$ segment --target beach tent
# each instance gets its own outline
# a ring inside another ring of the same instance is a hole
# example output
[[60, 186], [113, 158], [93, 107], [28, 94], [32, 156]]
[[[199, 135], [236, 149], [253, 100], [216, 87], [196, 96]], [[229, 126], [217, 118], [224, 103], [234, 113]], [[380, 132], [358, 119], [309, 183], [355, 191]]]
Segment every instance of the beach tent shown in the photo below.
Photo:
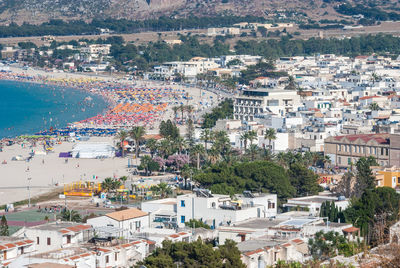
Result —
[[115, 149], [111, 144], [107, 143], [86, 143], [82, 142], [75, 145], [74, 146], [72, 152], [72, 157], [77, 158], [107, 158], [114, 157], [115, 155]]

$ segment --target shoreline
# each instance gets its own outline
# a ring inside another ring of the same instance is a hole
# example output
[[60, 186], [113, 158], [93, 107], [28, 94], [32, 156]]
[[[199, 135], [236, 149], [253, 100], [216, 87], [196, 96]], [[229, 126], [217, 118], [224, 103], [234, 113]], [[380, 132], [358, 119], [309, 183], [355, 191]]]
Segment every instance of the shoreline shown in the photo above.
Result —
[[[48, 83], [44, 83], [39, 81], [21, 80], [4, 79], [0, 77], [0, 81], [3, 81], [19, 83], [23, 83], [42, 86], [53, 87], [55, 88], [49, 88], [49, 90], [53, 90], [56, 88], [61, 91], [65, 92], [71, 90], [78, 91], [85, 95], [89, 95], [86, 97], [91, 97], [96, 96], [100, 98], [104, 103], [105, 108], [102, 108], [100, 112], [96, 112], [96, 114], [100, 114], [104, 113], [113, 105], [114, 105], [113, 101], [110, 99], [106, 98], [100, 94], [97, 94], [93, 92], [80, 88], [69, 86], [65, 86], [56, 84]], [[44, 130], [39, 130], [41, 131], [35, 131], [35, 133], [25, 133], [17, 134], [11, 137], [0, 137], [0, 141], [6, 139], [13, 139], [18, 137], [20, 136], [37, 135], [35, 134]], [[65, 128], [70, 126], [72, 120], [66, 120], [68, 121], [63, 124], [65, 126], [59, 126], [56, 128]]]
[[[72, 128], [112, 128], [116, 129], [130, 125], [142, 125], [153, 129], [159, 122], [161, 118], [171, 104], [172, 97], [175, 96], [175, 101], [183, 103], [185, 101], [184, 97], [187, 93], [188, 89], [171, 84], [159, 83], [155, 81], [137, 80], [130, 81], [119, 78], [108, 76], [95, 76], [83, 74], [67, 73], [47, 73], [43, 74], [43, 71], [35, 69], [25, 70], [13, 67], [11, 72], [4, 72], [0, 73], [0, 80], [29, 83], [59, 87], [67, 90], [72, 89], [87, 93], [89, 96], [94, 95], [101, 97], [106, 103], [106, 107], [101, 112], [90, 118], [86, 118], [79, 121], [69, 121], [65, 127], [61, 127], [61, 129]], [[116, 114], [114, 110], [119, 104], [130, 104], [130, 107], [125, 107]], [[124, 91], [132, 96], [119, 96], [117, 90]], [[147, 111], [140, 111], [144, 105], [149, 105]], [[46, 133], [46, 129], [32, 134], [42, 133]], [[156, 97], [149, 98], [149, 95], [164, 95]], [[148, 90], [153, 92], [140, 93], [141, 90], [145, 91]], [[13, 139], [6, 136], [4, 139]], [[20, 134], [13, 136], [17, 138]], [[162, 92], [168, 90], [172, 92]], [[137, 115], [134, 114], [136, 108]]]

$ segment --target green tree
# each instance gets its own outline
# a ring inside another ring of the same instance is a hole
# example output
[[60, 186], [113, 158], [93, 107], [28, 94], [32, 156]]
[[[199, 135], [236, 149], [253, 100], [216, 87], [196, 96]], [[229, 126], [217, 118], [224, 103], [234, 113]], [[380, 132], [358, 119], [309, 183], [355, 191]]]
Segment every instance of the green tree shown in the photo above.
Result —
[[257, 145], [253, 144], [251, 144], [248, 149], [247, 152], [247, 153], [250, 157], [251, 161], [254, 161], [257, 155], [259, 155], [261, 151], [259, 147]]
[[81, 216], [77, 211], [73, 210], [69, 210], [65, 209], [61, 214], [61, 218], [63, 221], [78, 222], [82, 222]]
[[360, 245], [355, 242], [350, 242], [342, 235], [337, 232], [332, 231], [328, 232], [319, 231], [315, 234], [314, 238], [308, 240], [310, 254], [312, 255], [314, 259], [322, 260], [326, 260], [330, 258], [334, 257], [338, 255], [343, 255], [347, 257], [352, 256], [356, 254], [361, 251]]
[[203, 131], [201, 133], [200, 140], [204, 141], [204, 146], [206, 153], [207, 151], [207, 145], [210, 140], [211, 142], [211, 140], [213, 136], [213, 132], [209, 129], [203, 129]]
[[193, 122], [192, 118], [188, 119], [187, 124], [186, 133], [186, 137], [188, 144], [190, 148], [194, 146], [195, 142], [195, 130]]
[[164, 182], [161, 182], [157, 185], [155, 185], [150, 188], [153, 191], [161, 196], [161, 198], [163, 198], [167, 197], [167, 196], [172, 194], [172, 189], [168, 184]]
[[174, 242], [167, 240], [163, 241], [162, 247], [158, 248], [141, 262], [140, 262], [135, 266], [138, 267], [145, 266], [149, 268], [157, 268], [161, 267], [170, 268], [176, 267], [178, 262], [181, 267], [202, 267], [241, 268], [245, 268], [245, 267], [240, 258], [240, 252], [237, 248], [235, 242], [229, 240], [225, 241], [225, 245], [221, 245], [214, 249], [212, 244], [203, 242], [201, 239], [199, 239], [191, 243], [185, 242]]
[[0, 236], [9, 236], [9, 229], [6, 217], [5, 216], [4, 214], [1, 219], [0, 226]]
[[369, 189], [373, 189], [376, 187], [376, 183], [375, 178], [372, 173], [371, 166], [376, 166], [377, 164], [376, 159], [371, 156], [367, 158], [363, 157], [362, 157], [357, 161], [356, 165], [357, 171], [356, 175], [355, 196], [359, 197], [363, 194], [365, 190]]
[[269, 144], [268, 146], [270, 151], [271, 150], [272, 152], [272, 147], [271, 142], [276, 139], [276, 133], [275, 129], [271, 128], [270, 128], [265, 131], [265, 133], [264, 138], [268, 140]]
[[196, 157], [196, 167], [199, 171], [200, 167], [200, 164], [201, 156], [203, 156], [205, 152], [205, 151], [204, 147], [200, 144], [196, 144], [190, 151], [190, 153]]
[[294, 196], [296, 192], [295, 188], [291, 185], [287, 173], [284, 168], [272, 162], [266, 161], [256, 161], [252, 162], [235, 163], [230, 166], [223, 162], [205, 169], [194, 176], [194, 180], [198, 182], [201, 186], [212, 190], [213, 193], [222, 194], [240, 193], [246, 190], [262, 192], [276, 193], [279, 199], [282, 201]]
[[126, 140], [129, 135], [127, 131], [121, 130], [117, 133], [116, 137], [119, 141], [120, 146], [122, 151], [122, 157], [125, 157], [125, 148], [124, 144]]
[[194, 219], [190, 219], [189, 222], [185, 222], [185, 226], [189, 227], [190, 228], [200, 228], [211, 229], [211, 227], [205, 223], [204, 223], [200, 220]]
[[143, 170], [144, 169], [147, 176], [151, 175], [152, 172], [157, 171], [161, 168], [160, 167], [158, 163], [152, 159], [149, 155], [146, 155], [141, 158], [141, 163], [139, 167], [138, 168], [139, 170]]
[[168, 121], [162, 121], [160, 124], [159, 131], [160, 135], [164, 137], [164, 138], [171, 139], [171, 140], [176, 139], [179, 135], [179, 130], [176, 126], [171, 120], [166, 120]]
[[319, 186], [317, 182], [319, 176], [311, 170], [299, 163], [295, 163], [290, 165], [288, 172], [290, 179], [291, 184], [294, 186], [297, 192], [297, 196], [305, 196], [319, 194], [317, 193], [323, 189]]
[[159, 146], [159, 145], [156, 139], [152, 138], [146, 141], [146, 148], [150, 151], [151, 157], [152, 159], [154, 156], [154, 155], [156, 152]]
[[375, 102], [374, 102], [369, 105], [369, 109], [373, 111], [377, 111], [381, 110], [380, 106]]
[[400, 195], [394, 189], [387, 187], [379, 187], [371, 189], [366, 189], [360, 198], [352, 201], [350, 207], [343, 212], [347, 222], [351, 222], [355, 226], [360, 228], [362, 234], [368, 243], [374, 246], [379, 244], [388, 242], [389, 228], [396, 221], [399, 214], [399, 209]]
[[144, 127], [140, 126], [134, 126], [130, 132], [131, 139], [132, 138], [135, 142], [135, 154], [137, 159], [139, 156], [139, 149], [140, 143], [143, 139], [144, 134], [145, 136], [145, 131]]

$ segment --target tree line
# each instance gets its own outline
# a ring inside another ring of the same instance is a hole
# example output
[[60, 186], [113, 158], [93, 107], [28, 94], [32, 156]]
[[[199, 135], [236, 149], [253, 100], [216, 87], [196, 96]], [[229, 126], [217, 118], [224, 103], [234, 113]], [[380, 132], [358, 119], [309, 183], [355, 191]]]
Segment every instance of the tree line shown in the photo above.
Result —
[[94, 19], [90, 22], [86, 22], [82, 20], [65, 21], [57, 19], [51, 20], [38, 25], [30, 24], [26, 22], [21, 25], [14, 23], [8, 25], [0, 26], [0, 37], [12, 37], [33, 36], [56, 35], [54, 36], [71, 35], [84, 35], [101, 34], [100, 29], [108, 29], [116, 33], [134, 33], [144, 31], [171, 31], [175, 30], [230, 26], [236, 23], [243, 22], [261, 22], [265, 20], [261, 17], [251, 16], [242, 16], [224, 15], [226, 16], [208, 17], [202, 17], [190, 16], [187, 18], [172, 18], [163, 16], [157, 19], [136, 20], [118, 19]]

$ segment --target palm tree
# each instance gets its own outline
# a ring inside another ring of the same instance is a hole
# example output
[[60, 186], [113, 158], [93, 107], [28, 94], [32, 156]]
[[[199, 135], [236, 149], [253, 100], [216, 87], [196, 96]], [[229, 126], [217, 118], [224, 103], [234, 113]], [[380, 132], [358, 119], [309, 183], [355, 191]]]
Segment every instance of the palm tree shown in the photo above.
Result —
[[111, 191], [113, 188], [113, 179], [111, 178], [105, 178], [103, 182], [101, 183], [101, 187], [103, 191], [107, 192], [111, 192]]
[[126, 156], [125, 155], [125, 148], [124, 143], [129, 134], [128, 133], [128, 132], [124, 130], [120, 130], [117, 134], [115, 138], [119, 140], [121, 149], [122, 151], [122, 157]]
[[252, 130], [250, 131], [248, 131], [248, 138], [250, 142], [250, 146], [251, 145], [253, 144], [253, 140], [256, 140], [258, 136], [256, 131]]
[[171, 194], [172, 194], [172, 188], [166, 183], [162, 182], [158, 184], [158, 189], [160, 193], [161, 197], [162, 198], [163, 198]]
[[194, 111], [194, 107], [191, 105], [187, 105], [186, 108], [186, 110], [188, 114], [189, 119], [191, 120], [192, 118], [192, 114]]
[[82, 220], [80, 215], [77, 211], [73, 210], [66, 210], [61, 213], [61, 219], [64, 221], [77, 222], [81, 222]]
[[174, 121], [176, 124], [177, 119], [177, 115], [179, 108], [178, 106], [173, 106], [175, 107], [172, 107], [174, 114]]
[[324, 167], [327, 168], [328, 165], [328, 168], [331, 163], [332, 162], [330, 157], [327, 155], [325, 155], [322, 160], [323, 162]]
[[276, 133], [275, 129], [271, 128], [270, 128], [266, 130], [264, 137], [266, 139], [269, 141], [269, 146], [268, 146], [271, 151], [272, 151], [272, 147], [271, 144], [272, 140], [275, 140], [276, 138]]
[[181, 154], [186, 147], [186, 141], [180, 136], [178, 137], [173, 141], [174, 145], [178, 150], [179, 154]]
[[381, 110], [381, 109], [377, 103], [375, 102], [374, 102], [369, 105], [369, 109], [373, 111], [377, 111]]
[[190, 151], [192, 154], [196, 155], [196, 165], [197, 169], [200, 169], [200, 158], [203, 154], [204, 156], [205, 150], [202, 144], [196, 144], [195, 147], [194, 145]]
[[249, 138], [248, 132], [245, 132], [240, 135], [240, 140], [244, 141], [243, 142], [243, 146], [245, 151], [247, 150], [247, 142]]
[[159, 145], [156, 139], [152, 138], [146, 141], [146, 148], [149, 149], [152, 159], [154, 155], [157, 150]]
[[141, 126], [134, 126], [130, 132], [131, 139], [132, 138], [135, 142], [135, 146], [136, 151], [135, 153], [137, 159], [139, 156], [139, 145], [140, 141], [142, 141], [145, 134], [145, 129]]
[[255, 156], [260, 153], [260, 149], [257, 145], [253, 144], [252, 143], [249, 147], [249, 150], [248, 148], [247, 152], [250, 156], [252, 162], [253, 161], [255, 160]]
[[165, 158], [166, 158], [173, 153], [173, 150], [171, 141], [168, 139], [163, 139], [160, 143], [158, 148], [159, 152]]
[[230, 140], [226, 132], [224, 131], [219, 131], [214, 134], [214, 143], [212, 147], [213, 148], [219, 152], [221, 156], [225, 158], [226, 155], [230, 152], [231, 148]]
[[182, 104], [179, 106], [179, 108], [181, 112], [181, 116], [182, 114], [181, 119], [181, 123], [183, 124], [184, 113], [186, 109], [186, 106]]
[[219, 160], [220, 156], [220, 152], [213, 146], [209, 152], [208, 151], [208, 155], [209, 161], [212, 163], [210, 164], [214, 164]]
[[204, 129], [201, 134], [200, 139], [200, 140], [204, 141], [204, 146], [206, 153], [207, 151], [207, 143], [212, 139], [213, 133], [210, 129]]

